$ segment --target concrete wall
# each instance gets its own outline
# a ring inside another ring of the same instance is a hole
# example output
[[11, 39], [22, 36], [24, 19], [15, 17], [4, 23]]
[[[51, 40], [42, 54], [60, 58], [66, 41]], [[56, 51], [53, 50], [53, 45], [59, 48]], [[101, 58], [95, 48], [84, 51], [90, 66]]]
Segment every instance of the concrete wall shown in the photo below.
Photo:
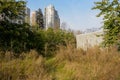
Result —
[[99, 35], [102, 35], [103, 33], [103, 31], [97, 31], [95, 32], [88, 33], [77, 35], [76, 34], [77, 46], [78, 50], [80, 48], [86, 50], [89, 48], [93, 47], [97, 45], [98, 46], [102, 43], [103, 39], [103, 37]]

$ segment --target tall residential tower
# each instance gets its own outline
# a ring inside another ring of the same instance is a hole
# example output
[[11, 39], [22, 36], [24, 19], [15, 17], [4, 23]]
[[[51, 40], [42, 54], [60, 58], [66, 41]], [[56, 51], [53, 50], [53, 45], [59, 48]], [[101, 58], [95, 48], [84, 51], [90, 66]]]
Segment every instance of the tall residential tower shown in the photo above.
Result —
[[25, 14], [26, 14], [25, 18], [25, 22], [29, 24], [30, 26], [30, 8], [26, 7]]
[[45, 29], [48, 29], [50, 27], [54, 29], [59, 29], [60, 27], [60, 20], [57, 10], [56, 11], [53, 5], [49, 5], [49, 6], [45, 8], [44, 17], [44, 23]]
[[32, 26], [36, 26], [37, 22], [36, 24], [36, 18], [37, 12], [35, 11], [32, 12], [31, 22]]

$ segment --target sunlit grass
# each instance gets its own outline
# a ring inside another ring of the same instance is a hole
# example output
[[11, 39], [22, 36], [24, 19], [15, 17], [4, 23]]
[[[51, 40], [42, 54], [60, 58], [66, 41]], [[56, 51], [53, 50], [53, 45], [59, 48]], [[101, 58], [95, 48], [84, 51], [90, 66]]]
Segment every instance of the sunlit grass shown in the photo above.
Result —
[[38, 54], [37, 52], [33, 50], [28, 53], [23, 53], [17, 58], [12, 54], [10, 52], [6, 52], [4, 56], [1, 51], [0, 68], [0, 80], [120, 80], [120, 54], [115, 48], [107, 49], [100, 49], [97, 47], [86, 50], [88, 51], [78, 50], [73, 47], [74, 46], [69, 45], [66, 47], [60, 46], [60, 48], [53, 57], [49, 58], [46, 58], [39, 55]]

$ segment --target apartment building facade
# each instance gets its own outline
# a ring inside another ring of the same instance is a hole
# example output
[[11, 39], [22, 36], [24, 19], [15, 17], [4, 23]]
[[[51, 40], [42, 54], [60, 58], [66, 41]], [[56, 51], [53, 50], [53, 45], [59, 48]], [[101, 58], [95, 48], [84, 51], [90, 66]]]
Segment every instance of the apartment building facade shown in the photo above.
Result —
[[51, 28], [55, 29], [59, 29], [60, 27], [60, 19], [57, 11], [54, 7], [53, 5], [50, 5], [45, 8], [44, 17], [44, 22], [45, 26], [44, 24], [45, 28], [46, 29]]

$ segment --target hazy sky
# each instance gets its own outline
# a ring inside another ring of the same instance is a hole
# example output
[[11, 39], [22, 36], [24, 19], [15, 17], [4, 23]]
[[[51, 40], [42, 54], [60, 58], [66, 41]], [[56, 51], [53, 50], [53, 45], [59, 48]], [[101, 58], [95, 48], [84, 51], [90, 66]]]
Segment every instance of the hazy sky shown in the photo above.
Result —
[[97, 18], [96, 15], [97, 15], [99, 11], [95, 10], [91, 10], [92, 7], [95, 6], [94, 3], [96, 1], [102, 1], [100, 0], [28, 0], [27, 6], [32, 10], [30, 11], [38, 10], [36, 9], [41, 8], [44, 14], [44, 8], [49, 5], [51, 4], [54, 5], [56, 10], [57, 10], [61, 20], [61, 22], [65, 22], [69, 25], [71, 29], [78, 30], [83, 30], [93, 28], [98, 28], [102, 26], [101, 21], [102, 23], [102, 19], [101, 18]]

